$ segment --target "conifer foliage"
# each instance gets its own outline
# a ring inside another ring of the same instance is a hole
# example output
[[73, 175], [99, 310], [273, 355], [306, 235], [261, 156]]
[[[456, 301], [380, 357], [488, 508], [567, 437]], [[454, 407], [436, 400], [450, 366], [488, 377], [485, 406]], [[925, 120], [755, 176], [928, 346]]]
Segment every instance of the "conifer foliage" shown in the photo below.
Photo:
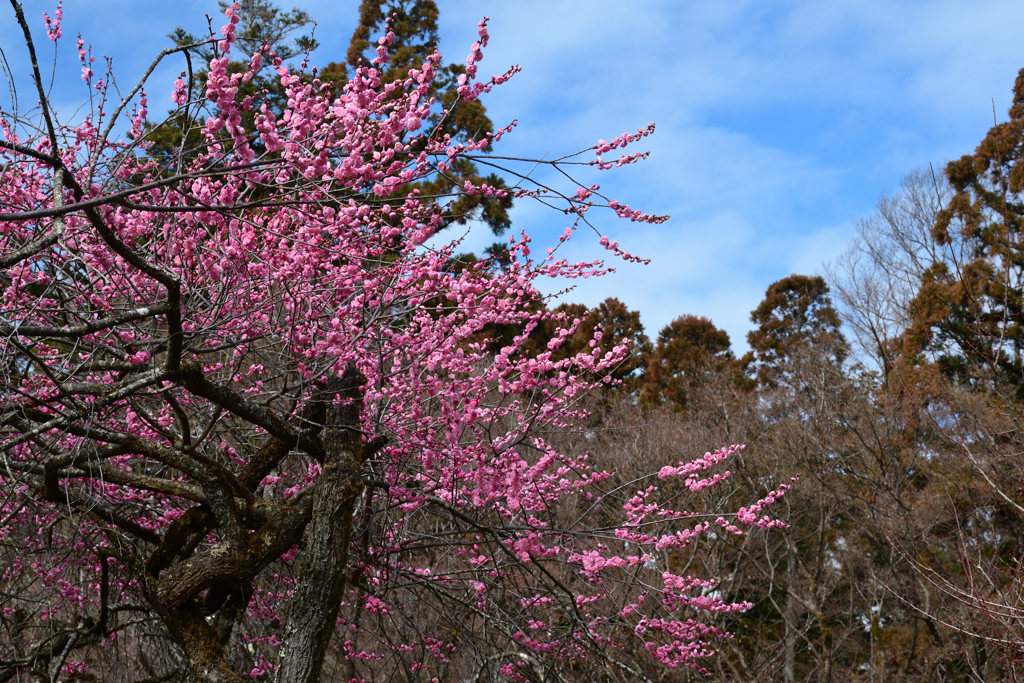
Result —
[[757, 374], [762, 383], [773, 384], [784, 378], [786, 362], [802, 347], [810, 344], [830, 348], [833, 361], [841, 362], [846, 354], [846, 344], [840, 331], [840, 318], [829, 297], [829, 288], [822, 276], [808, 276], [795, 274], [772, 283], [766, 290], [765, 298], [751, 314], [751, 321], [758, 326], [748, 334], [748, 341], [758, 361]]
[[955, 243], [966, 247], [963, 260], [934, 261], [923, 275], [921, 286], [910, 308], [913, 324], [906, 338], [909, 352], [928, 351], [936, 355], [945, 374], [960, 381], [972, 381], [991, 371], [1020, 387], [1024, 381], [1024, 237], [1024, 68], [1015, 81], [1009, 119], [992, 127], [975, 152], [947, 164], [946, 175], [955, 195], [937, 215], [932, 237], [939, 248]]

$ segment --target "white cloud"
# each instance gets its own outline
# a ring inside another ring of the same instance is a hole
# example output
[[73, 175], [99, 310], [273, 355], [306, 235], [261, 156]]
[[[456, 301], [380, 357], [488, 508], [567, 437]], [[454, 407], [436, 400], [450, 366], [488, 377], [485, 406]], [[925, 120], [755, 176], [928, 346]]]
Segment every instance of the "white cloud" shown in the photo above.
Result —
[[[854, 220], [868, 213], [880, 195], [894, 190], [906, 170], [971, 152], [992, 122], [992, 98], [999, 117], [1004, 118], [1017, 69], [1024, 66], [1024, 4], [1016, 0], [913, 0], [898, 3], [882, 0], [679, 1], [573, 0], [441, 0], [441, 49], [449, 61], [462, 62], [476, 36], [476, 21], [489, 14], [491, 41], [480, 67], [483, 74], [498, 73], [517, 62], [524, 71], [484, 100], [496, 125], [518, 118], [520, 127], [497, 148], [497, 153], [553, 157], [656, 121], [658, 132], [635, 147], [654, 152], [646, 163], [605, 173], [581, 172], [583, 183], [600, 182], [608, 195], [649, 212], [673, 214], [673, 219], [660, 227], [596, 218], [598, 227], [632, 252], [655, 259], [649, 267], [624, 266], [616, 276], [583, 283], [570, 297], [591, 304], [613, 295], [640, 311], [650, 334], [681, 313], [708, 315], [742, 347], [749, 315], [770, 282], [794, 272], [812, 272], [844, 246]], [[137, 77], [166, 41], [163, 36], [178, 24], [196, 32], [204, 28], [203, 12], [217, 13], [215, 1], [150, 2], [142, 12], [137, 2], [66, 0], [64, 41], [59, 56], [59, 88], [79, 92], [74, 36], [80, 30], [99, 55], [111, 54], [122, 83]], [[356, 19], [356, 3], [296, 0], [320, 22], [314, 63], [343, 60]], [[565, 227], [566, 217], [520, 201], [514, 212], [514, 230], [528, 228], [540, 249]], [[0, 21], [0, 43], [17, 74], [28, 70], [13, 21]], [[149, 108], [158, 112], [181, 65], [175, 62], [158, 73]], [[575, 259], [603, 255], [594, 236], [580, 233], [565, 251]], [[38, 38], [44, 38], [40, 16], [56, 4], [27, 0], [24, 6]], [[463, 248], [478, 253], [495, 239], [485, 231], [475, 231]], [[537, 178], [553, 177], [540, 168]]]

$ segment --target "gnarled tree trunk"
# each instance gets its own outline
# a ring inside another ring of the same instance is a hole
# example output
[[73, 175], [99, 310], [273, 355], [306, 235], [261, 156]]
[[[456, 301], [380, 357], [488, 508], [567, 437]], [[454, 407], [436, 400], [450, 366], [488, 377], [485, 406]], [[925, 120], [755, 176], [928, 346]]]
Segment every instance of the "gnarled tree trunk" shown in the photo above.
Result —
[[299, 575], [301, 579], [292, 598], [285, 629], [277, 683], [315, 683], [319, 681], [327, 645], [334, 628], [346, 585], [345, 570], [356, 502], [364, 487], [359, 473], [363, 454], [362, 438], [359, 431], [360, 390], [366, 379], [351, 365], [341, 379], [327, 386], [327, 396], [338, 394], [343, 404], [328, 409], [327, 429], [324, 436], [326, 459], [318, 480], [313, 505], [313, 513]]

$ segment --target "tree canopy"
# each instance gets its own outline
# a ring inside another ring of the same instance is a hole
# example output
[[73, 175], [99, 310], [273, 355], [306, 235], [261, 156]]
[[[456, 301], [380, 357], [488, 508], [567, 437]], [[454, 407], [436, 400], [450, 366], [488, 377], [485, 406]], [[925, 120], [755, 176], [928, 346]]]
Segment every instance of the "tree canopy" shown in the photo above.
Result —
[[[306, 19], [256, 2], [247, 21], [240, 3], [225, 7], [223, 27], [205, 71], [169, 84], [141, 83], [119, 94], [109, 78], [88, 83], [101, 93], [80, 123], [62, 121], [47, 96], [32, 31], [19, 4], [11, 3], [30, 55], [41, 108], [36, 119], [0, 109], [0, 276], [4, 305], [0, 320], [0, 607], [0, 679], [78, 679], [309, 683], [338, 675], [348, 680], [657, 678], [672, 669], [699, 669], [729, 635], [722, 619], [751, 605], [716, 594], [716, 578], [657, 564], [665, 550], [703, 553], [704, 543], [786, 526], [767, 515], [790, 485], [775, 481], [727, 509], [706, 498], [744, 448], [740, 445], [675, 457], [620, 487], [576, 445], [590, 424], [589, 395], [632, 371], [631, 347], [643, 339], [638, 318], [613, 299], [593, 315], [548, 308], [536, 281], [603, 276], [609, 269], [599, 257], [575, 263], [533, 250], [525, 229], [495, 259], [458, 259], [458, 239], [428, 241], [449, 223], [462, 196], [507, 200], [507, 188], [469, 177], [456, 188], [444, 178], [498, 140], [489, 130], [445, 133], [441, 54], [432, 49], [388, 81], [391, 50], [403, 44], [389, 27], [370, 60], [352, 71], [341, 91], [256, 43]], [[572, 228], [602, 212], [653, 225], [663, 222], [569, 179], [562, 210]], [[467, 105], [516, 73], [478, 80], [475, 69], [489, 40], [485, 20], [454, 92]], [[167, 88], [176, 107], [167, 120], [148, 126], [147, 93]], [[181, 125], [179, 145], [153, 154], [153, 138]], [[639, 261], [602, 236], [591, 248]], [[487, 337], [494, 329], [520, 330], [496, 350]], [[155, 59], [184, 59], [198, 48], [180, 44]], [[620, 148], [649, 135], [650, 127], [615, 140]], [[515, 194], [527, 200], [546, 196], [543, 188], [523, 187]], [[571, 176], [572, 164], [534, 160]], [[122, 116], [130, 128], [126, 141], [113, 134]], [[237, 42], [253, 52], [232, 61]]]
[[1015, 81], [1009, 119], [992, 127], [974, 153], [948, 163], [945, 172], [954, 195], [935, 217], [932, 239], [941, 247], [957, 242], [963, 250], [963, 259], [934, 261], [922, 276], [921, 286], [911, 306], [913, 323], [906, 336], [908, 352], [934, 352], [944, 373], [963, 382], [978, 377], [978, 367], [998, 368], [998, 375], [1019, 387], [1024, 385], [1024, 293], [1024, 247], [1021, 242], [1024, 223], [1024, 69]]

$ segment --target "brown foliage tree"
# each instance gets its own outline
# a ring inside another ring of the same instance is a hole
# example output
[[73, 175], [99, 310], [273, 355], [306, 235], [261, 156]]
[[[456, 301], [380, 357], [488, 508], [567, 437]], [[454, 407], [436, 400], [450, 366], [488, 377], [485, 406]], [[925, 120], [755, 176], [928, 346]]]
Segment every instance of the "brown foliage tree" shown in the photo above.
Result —
[[774, 384], [784, 379], [786, 362], [802, 347], [808, 344], [826, 345], [830, 348], [832, 362], [841, 362], [846, 355], [846, 343], [839, 330], [841, 322], [829, 296], [829, 288], [822, 276], [807, 276], [794, 274], [773, 283], [766, 290], [765, 298], [751, 314], [751, 320], [758, 326], [748, 334], [748, 342], [756, 355], [758, 379], [764, 384]]
[[963, 262], [934, 261], [926, 271], [911, 307], [912, 324], [906, 338], [907, 353], [933, 352], [944, 374], [958, 383], [975, 381], [979, 370], [993, 374], [1020, 387], [1024, 378], [1024, 235], [1024, 100], [1024, 69], [1015, 82], [1009, 119], [992, 127], [975, 152], [947, 164], [946, 175], [955, 194], [937, 215], [931, 238], [939, 246], [962, 242], [967, 248]]
[[649, 404], [667, 403], [679, 409], [687, 408], [690, 394], [699, 386], [708, 382], [711, 373], [724, 373], [732, 375], [738, 383], [742, 376], [742, 363], [737, 361], [732, 351], [728, 333], [718, 328], [708, 318], [691, 315], [681, 315], [663, 328], [660, 332], [646, 368], [643, 392], [643, 400]]

